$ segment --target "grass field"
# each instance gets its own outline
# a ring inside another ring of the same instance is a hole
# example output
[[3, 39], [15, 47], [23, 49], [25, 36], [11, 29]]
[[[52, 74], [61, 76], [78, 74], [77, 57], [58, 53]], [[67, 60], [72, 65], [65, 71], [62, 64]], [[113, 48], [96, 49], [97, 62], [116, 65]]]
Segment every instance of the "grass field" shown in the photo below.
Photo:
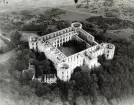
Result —
[[26, 41], [27, 42], [29, 38], [29, 37], [36, 36], [37, 36], [37, 34], [25, 32], [22, 32], [21, 40], [24, 41]]

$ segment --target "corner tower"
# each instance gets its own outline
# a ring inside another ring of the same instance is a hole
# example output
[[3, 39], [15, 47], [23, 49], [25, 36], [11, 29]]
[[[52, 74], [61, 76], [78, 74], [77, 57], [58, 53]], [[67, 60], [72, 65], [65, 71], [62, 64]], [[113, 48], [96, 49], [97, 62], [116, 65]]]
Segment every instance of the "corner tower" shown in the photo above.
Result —
[[78, 22], [75, 22], [71, 24], [71, 27], [76, 28], [74, 29], [80, 28], [78, 29], [82, 29], [82, 24]]
[[71, 67], [68, 63], [64, 62], [63, 62], [57, 65], [57, 77], [61, 80], [65, 82], [65, 81], [69, 81], [71, 77]]
[[109, 43], [103, 43], [101, 44], [104, 49], [105, 58], [108, 60], [113, 59], [115, 50], [115, 46], [113, 44]]
[[31, 50], [35, 50], [36, 52], [37, 49], [38, 37], [30, 37], [29, 40], [29, 47]]

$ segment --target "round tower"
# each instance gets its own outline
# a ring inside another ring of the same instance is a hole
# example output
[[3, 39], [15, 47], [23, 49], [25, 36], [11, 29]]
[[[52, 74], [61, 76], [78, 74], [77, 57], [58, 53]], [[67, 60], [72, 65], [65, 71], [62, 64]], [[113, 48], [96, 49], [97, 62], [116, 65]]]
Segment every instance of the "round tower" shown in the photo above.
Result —
[[37, 45], [38, 37], [30, 37], [28, 41], [29, 41], [29, 49], [33, 50], [37, 50]]
[[115, 50], [115, 46], [113, 44], [109, 43], [104, 43], [100, 44], [104, 47], [104, 51], [105, 57], [107, 60], [113, 59]]
[[71, 27], [75, 28], [79, 28], [82, 29], [82, 24], [78, 22], [75, 22], [71, 24]]
[[65, 81], [65, 82], [70, 80], [71, 76], [71, 68], [69, 64], [65, 62], [63, 62], [57, 65], [57, 76], [60, 80]]

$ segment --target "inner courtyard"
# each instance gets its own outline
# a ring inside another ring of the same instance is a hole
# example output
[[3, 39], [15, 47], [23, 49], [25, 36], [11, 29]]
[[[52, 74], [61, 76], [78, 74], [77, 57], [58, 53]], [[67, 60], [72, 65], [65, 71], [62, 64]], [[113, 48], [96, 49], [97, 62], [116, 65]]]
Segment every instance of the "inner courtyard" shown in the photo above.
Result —
[[86, 49], [86, 43], [82, 41], [80, 43], [76, 40], [71, 40], [65, 43], [63, 43], [63, 45], [57, 48], [61, 51], [61, 52], [67, 56], [67, 57], [77, 53], [85, 49]]

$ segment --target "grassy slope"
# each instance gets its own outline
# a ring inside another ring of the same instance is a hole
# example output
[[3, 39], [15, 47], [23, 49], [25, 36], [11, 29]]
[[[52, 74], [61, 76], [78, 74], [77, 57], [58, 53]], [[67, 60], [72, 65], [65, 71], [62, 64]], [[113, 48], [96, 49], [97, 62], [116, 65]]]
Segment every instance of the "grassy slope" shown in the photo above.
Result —
[[8, 52], [3, 54], [0, 54], [0, 64], [3, 63], [7, 62], [11, 57], [15, 55], [15, 50], [12, 50]]

